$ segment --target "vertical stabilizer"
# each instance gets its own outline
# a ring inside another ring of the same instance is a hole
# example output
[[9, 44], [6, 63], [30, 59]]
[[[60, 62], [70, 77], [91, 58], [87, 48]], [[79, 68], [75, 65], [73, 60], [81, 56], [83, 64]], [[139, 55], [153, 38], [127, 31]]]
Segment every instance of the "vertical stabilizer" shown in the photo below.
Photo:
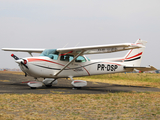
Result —
[[143, 53], [145, 48], [145, 46], [147, 42], [140, 39], [138, 39], [135, 44], [138, 45], [136, 44], [144, 46], [142, 48], [134, 49], [130, 50], [126, 55], [124, 58], [124, 61], [125, 65], [130, 66], [140, 66], [140, 65], [142, 58]]

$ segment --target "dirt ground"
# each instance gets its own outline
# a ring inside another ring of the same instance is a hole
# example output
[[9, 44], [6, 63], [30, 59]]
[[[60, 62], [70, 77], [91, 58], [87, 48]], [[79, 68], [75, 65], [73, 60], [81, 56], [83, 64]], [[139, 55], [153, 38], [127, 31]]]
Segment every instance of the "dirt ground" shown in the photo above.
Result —
[[[30, 87], [24, 82], [28, 81], [32, 81], [35, 79], [31, 77], [25, 77], [24, 75], [20, 74], [14, 74], [11, 72], [0, 72], [0, 94], [7, 93], [25, 94], [29, 93], [40, 94], [46, 94], [50, 93], [57, 94], [55, 93], [68, 94], [104, 94], [118, 92], [146, 92], [150, 91], [155, 92], [160, 92], [160, 89], [156, 88], [147, 87], [137, 86], [129, 86], [125, 85], [111, 84], [96, 82], [87, 82], [88, 84], [87, 86], [80, 89], [75, 89], [71, 84], [71, 80], [62, 79], [58, 79], [58, 84], [51, 87], [52, 88], [47, 88], [44, 86], [40, 88], [34, 89], [30, 89]], [[40, 81], [44, 79], [39, 79]]]

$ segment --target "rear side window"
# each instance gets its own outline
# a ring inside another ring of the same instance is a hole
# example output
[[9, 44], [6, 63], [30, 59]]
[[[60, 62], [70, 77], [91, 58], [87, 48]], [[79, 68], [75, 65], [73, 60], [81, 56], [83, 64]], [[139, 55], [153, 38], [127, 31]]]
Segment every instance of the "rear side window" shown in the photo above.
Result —
[[60, 57], [60, 60], [63, 61], [68, 61], [68, 62], [74, 59], [72, 58], [75, 56], [71, 55], [64, 55]]
[[86, 62], [86, 59], [82, 56], [80, 56], [76, 58], [75, 62]]

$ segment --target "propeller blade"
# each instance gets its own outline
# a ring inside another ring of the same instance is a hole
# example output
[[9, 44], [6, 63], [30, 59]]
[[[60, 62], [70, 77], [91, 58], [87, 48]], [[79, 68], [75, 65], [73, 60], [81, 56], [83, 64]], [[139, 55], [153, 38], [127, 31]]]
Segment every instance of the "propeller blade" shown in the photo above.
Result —
[[19, 60], [19, 59], [16, 55], [12, 54], [11, 55], [15, 60]]

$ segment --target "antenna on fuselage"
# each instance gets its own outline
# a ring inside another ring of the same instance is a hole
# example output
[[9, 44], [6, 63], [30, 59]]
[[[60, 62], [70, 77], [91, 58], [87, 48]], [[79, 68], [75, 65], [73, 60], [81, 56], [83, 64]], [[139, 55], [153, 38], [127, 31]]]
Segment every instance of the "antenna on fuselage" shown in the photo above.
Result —
[[74, 46], [76, 47], [80, 44], [78, 43]]
[[64, 49], [68, 44], [68, 43], [63, 47]]

